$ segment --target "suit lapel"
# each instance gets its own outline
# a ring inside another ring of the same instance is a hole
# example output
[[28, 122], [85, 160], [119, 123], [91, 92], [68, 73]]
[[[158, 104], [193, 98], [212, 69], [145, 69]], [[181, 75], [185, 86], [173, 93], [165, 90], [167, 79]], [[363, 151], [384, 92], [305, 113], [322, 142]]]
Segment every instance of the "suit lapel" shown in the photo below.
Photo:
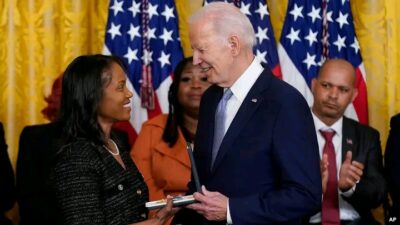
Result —
[[226, 153], [231, 147], [231, 146], [241, 131], [244, 125], [250, 120], [254, 113], [264, 100], [262, 93], [268, 86], [269, 81], [272, 77], [264, 71], [259, 77], [251, 89], [242, 103], [237, 113], [227, 131], [223, 139], [217, 156], [212, 170], [215, 171], [218, 166]]
[[343, 126], [342, 131], [343, 135], [342, 142], [342, 162], [344, 162], [346, 155], [348, 151], [352, 151], [353, 158], [353, 160], [356, 152], [357, 142], [356, 133], [356, 129], [355, 127], [348, 118], [344, 117], [343, 120]]

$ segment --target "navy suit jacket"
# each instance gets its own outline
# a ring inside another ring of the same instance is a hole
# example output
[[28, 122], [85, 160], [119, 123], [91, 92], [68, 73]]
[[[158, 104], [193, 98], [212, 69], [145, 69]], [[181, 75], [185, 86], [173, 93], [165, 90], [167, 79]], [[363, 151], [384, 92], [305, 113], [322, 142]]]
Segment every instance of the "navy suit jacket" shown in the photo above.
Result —
[[[203, 95], [200, 108], [198, 128], [196, 135], [194, 154], [198, 169], [200, 181], [209, 191], [217, 191], [229, 197], [229, 208], [234, 225], [271, 224], [299, 224], [302, 217], [313, 214], [320, 208], [322, 195], [318, 148], [314, 125], [310, 110], [303, 96], [296, 90], [285, 82], [274, 77], [268, 70], [264, 70], [248, 93], [226, 133], [212, 169], [210, 168], [213, 142], [214, 119], [217, 106], [223, 94], [223, 88], [213, 85]], [[203, 219], [205, 224], [224, 224], [225, 222], [210, 222]], [[193, 190], [191, 183], [189, 187]]]

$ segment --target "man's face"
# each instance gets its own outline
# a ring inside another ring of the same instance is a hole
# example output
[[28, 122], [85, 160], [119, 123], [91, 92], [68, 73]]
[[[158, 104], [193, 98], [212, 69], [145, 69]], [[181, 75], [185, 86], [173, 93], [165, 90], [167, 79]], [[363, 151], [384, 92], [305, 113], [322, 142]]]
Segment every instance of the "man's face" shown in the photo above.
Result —
[[232, 54], [232, 50], [227, 39], [225, 39], [217, 34], [209, 23], [206, 23], [199, 21], [191, 26], [189, 30], [189, 36], [193, 51], [193, 64], [199, 66], [206, 73], [208, 81], [211, 83], [216, 84], [222, 87], [229, 87], [233, 82], [231, 75], [233, 71], [234, 58]]
[[318, 77], [312, 81], [312, 88], [314, 99], [313, 112], [324, 122], [330, 125], [342, 117], [347, 106], [354, 100], [357, 95], [357, 91], [354, 87], [355, 77], [353, 68], [349, 66], [340, 66], [340, 63], [333, 63], [326, 66]]

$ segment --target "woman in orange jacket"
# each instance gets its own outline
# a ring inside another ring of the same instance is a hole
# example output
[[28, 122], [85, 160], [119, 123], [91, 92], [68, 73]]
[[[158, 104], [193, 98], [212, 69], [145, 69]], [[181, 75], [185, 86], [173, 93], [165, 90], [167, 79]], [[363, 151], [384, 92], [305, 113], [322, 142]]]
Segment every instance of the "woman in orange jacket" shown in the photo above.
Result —
[[169, 195], [175, 196], [184, 194], [187, 190], [187, 183], [189, 182], [191, 174], [191, 165], [186, 148], [186, 142], [193, 142], [197, 126], [199, 106], [202, 94], [210, 85], [205, 74], [199, 66], [193, 66], [192, 61], [192, 57], [181, 60], [175, 69], [174, 74], [174, 78], [169, 90], [168, 96], [169, 102], [169, 114], [162, 114], [144, 123], [140, 133], [131, 151], [131, 156], [138, 167], [144, 178], [149, 190], [149, 197], [150, 201], [162, 199]]

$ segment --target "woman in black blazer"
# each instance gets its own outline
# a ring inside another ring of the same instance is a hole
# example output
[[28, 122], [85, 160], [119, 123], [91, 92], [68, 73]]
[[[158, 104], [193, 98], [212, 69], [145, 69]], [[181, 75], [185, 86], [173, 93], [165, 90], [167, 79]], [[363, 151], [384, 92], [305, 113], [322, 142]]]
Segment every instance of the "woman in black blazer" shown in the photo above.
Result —
[[110, 129], [114, 122], [130, 120], [130, 99], [133, 95], [126, 86], [127, 77], [121, 60], [112, 56], [90, 55], [77, 57], [67, 68], [63, 76], [60, 115], [59, 121], [63, 130], [62, 136], [66, 143], [58, 150], [55, 160], [55, 166], [51, 176], [54, 189], [60, 218], [64, 224], [113, 224], [117, 225], [138, 224], [162, 224], [173, 215], [172, 204], [172, 199], [168, 197], [167, 206], [158, 211], [154, 218], [147, 219], [147, 210], [144, 203], [148, 200], [148, 190], [142, 176], [129, 156], [129, 146]]

